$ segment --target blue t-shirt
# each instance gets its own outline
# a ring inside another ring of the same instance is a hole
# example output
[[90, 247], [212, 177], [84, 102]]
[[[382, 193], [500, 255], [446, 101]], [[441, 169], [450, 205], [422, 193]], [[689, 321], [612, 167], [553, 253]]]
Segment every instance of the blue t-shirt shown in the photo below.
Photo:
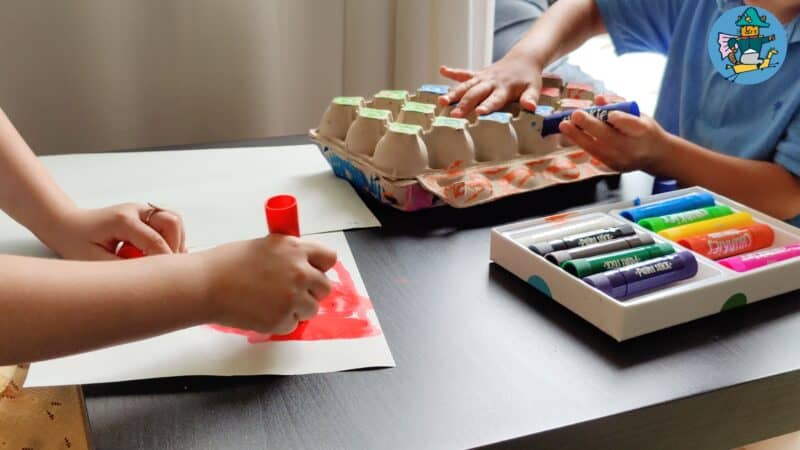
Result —
[[[654, 118], [668, 131], [700, 145], [736, 157], [775, 162], [794, 174], [800, 176], [800, 35], [800, 16], [785, 25], [788, 46], [784, 64], [773, 77], [759, 84], [745, 85], [732, 83], [716, 72], [708, 55], [707, 44], [712, 25], [727, 9], [743, 5], [743, 0], [596, 0], [605, 24], [618, 54], [641, 51], [657, 52], [668, 56]], [[790, 221], [800, 227], [800, 216]]]

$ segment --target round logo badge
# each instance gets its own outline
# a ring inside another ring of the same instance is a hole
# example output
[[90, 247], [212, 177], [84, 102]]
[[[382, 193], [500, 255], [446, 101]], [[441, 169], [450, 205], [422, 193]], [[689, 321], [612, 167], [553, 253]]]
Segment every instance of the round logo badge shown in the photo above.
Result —
[[708, 52], [714, 66], [719, 73], [731, 82], [748, 85], [761, 83], [774, 76], [783, 64], [787, 48], [787, 40], [784, 28], [778, 19], [765, 9], [751, 6], [740, 6], [727, 11], [713, 24], [708, 41]]

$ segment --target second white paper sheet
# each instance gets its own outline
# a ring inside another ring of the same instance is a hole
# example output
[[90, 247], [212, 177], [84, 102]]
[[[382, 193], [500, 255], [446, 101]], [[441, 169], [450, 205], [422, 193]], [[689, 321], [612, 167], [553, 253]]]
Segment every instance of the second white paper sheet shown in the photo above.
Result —
[[[151, 203], [178, 211], [182, 215], [189, 242], [196, 249], [235, 240], [247, 239], [265, 235], [267, 230], [262, 203], [270, 196], [285, 193], [297, 197], [302, 235], [378, 226], [379, 222], [346, 181], [336, 177], [316, 147], [312, 145], [299, 146], [172, 151], [134, 152], [49, 156], [39, 158], [59, 184], [82, 208], [97, 208], [125, 202]], [[35, 241], [31, 233], [5, 215], [0, 213], [0, 252], [45, 256], [50, 253]]]

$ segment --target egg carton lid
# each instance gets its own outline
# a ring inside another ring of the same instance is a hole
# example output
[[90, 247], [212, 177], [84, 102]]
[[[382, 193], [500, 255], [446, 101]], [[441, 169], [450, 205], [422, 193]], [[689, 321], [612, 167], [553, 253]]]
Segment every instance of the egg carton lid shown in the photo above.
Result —
[[[458, 164], [446, 169], [428, 169], [414, 178], [398, 178], [374, 166], [366, 156], [346, 152], [343, 140], [321, 136], [316, 128], [308, 131], [312, 140], [327, 147], [339, 157], [348, 161], [364, 173], [376, 175], [398, 187], [410, 186], [418, 184], [452, 207], [463, 208], [479, 205], [512, 195], [539, 190], [548, 187], [587, 179], [599, 176], [619, 174], [578, 147], [564, 148], [543, 156], [522, 156], [502, 162], [487, 162], [477, 163], [464, 167]], [[526, 183], [525, 177], [535, 177], [535, 183]], [[491, 195], [480, 195], [489, 191]]]

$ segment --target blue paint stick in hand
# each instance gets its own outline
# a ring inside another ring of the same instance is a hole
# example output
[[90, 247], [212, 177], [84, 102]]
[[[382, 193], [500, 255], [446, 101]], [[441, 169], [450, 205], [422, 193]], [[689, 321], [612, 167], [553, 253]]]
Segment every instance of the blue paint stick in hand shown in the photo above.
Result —
[[[610, 111], [619, 111], [634, 115], [638, 117], [640, 114], [639, 108], [636, 102], [632, 101], [599, 106], [594, 106], [589, 108], [583, 109], [584, 112], [595, 117], [604, 122], [606, 122]], [[559, 126], [561, 122], [569, 119], [574, 111], [572, 110], [555, 113], [544, 118], [541, 133], [543, 137], [548, 135], [560, 133]]]

